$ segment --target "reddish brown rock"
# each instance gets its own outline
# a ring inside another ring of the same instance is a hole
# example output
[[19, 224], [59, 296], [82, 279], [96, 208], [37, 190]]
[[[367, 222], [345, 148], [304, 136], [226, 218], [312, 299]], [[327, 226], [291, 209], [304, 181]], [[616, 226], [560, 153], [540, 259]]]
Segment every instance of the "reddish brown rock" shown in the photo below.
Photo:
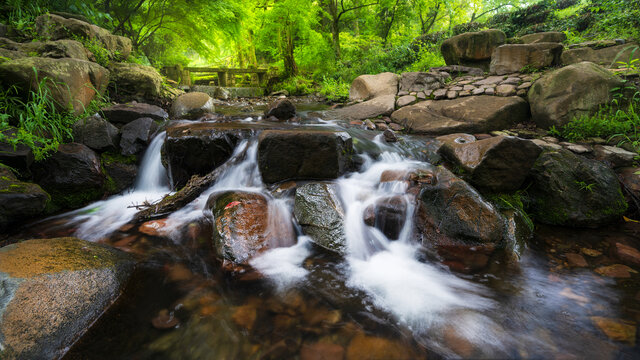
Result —
[[143, 223], [138, 229], [139, 232], [152, 236], [165, 236], [167, 232], [163, 230], [167, 224], [167, 219], [162, 219], [160, 220], [154, 220]]
[[630, 267], [624, 265], [618, 264], [613, 265], [600, 267], [595, 269], [598, 274], [609, 277], [618, 278], [630, 278], [632, 273], [638, 273]]
[[632, 346], [635, 345], [637, 326], [633, 323], [621, 320], [595, 316], [590, 318], [596, 326], [608, 337], [613, 340], [627, 343]]
[[345, 351], [343, 347], [337, 344], [323, 343], [318, 342], [313, 344], [308, 345], [306, 344], [302, 346], [300, 353], [300, 360], [326, 360], [343, 359]]
[[573, 253], [566, 253], [565, 256], [570, 267], [588, 267], [588, 264], [586, 260], [581, 255]]
[[630, 246], [625, 245], [621, 243], [616, 243], [614, 250], [617, 257], [624, 263], [628, 265], [633, 266], [640, 267], [640, 251]]
[[358, 335], [352, 339], [347, 349], [346, 360], [407, 360], [414, 359], [415, 355], [404, 345], [398, 342], [383, 338], [362, 335]]

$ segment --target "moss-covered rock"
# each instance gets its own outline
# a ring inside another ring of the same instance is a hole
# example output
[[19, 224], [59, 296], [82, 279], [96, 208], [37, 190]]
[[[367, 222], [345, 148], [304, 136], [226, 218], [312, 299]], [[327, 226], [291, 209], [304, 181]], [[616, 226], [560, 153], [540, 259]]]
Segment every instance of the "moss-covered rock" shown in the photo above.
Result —
[[111, 72], [111, 81], [109, 85], [110, 90], [110, 94], [115, 96], [122, 101], [130, 101], [134, 100], [139, 101], [150, 100], [154, 100], [163, 95], [162, 86], [162, 77], [154, 67], [130, 63], [112, 63], [109, 68]]
[[531, 198], [531, 211], [536, 221], [547, 224], [577, 227], [597, 227], [618, 221], [627, 208], [627, 204], [624, 198], [617, 178], [614, 172], [599, 161], [588, 159], [574, 154], [568, 150], [545, 151], [538, 159], [531, 170], [532, 185], [526, 190]]
[[3, 290], [0, 294], [0, 359], [37, 359], [60, 358], [82, 333], [110, 307], [120, 294], [134, 269], [135, 262], [129, 255], [109, 247], [73, 238], [30, 240], [0, 248], [0, 281]]
[[25, 220], [43, 213], [50, 200], [50, 196], [36, 184], [19, 181], [8, 168], [4, 167], [4, 165], [0, 164], [0, 230], [4, 230], [8, 226], [14, 223]]

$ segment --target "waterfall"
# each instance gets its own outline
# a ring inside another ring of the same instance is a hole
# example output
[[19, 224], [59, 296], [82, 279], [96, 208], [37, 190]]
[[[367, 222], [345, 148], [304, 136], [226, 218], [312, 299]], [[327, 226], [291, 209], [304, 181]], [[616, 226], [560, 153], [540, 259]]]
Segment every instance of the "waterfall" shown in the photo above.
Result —
[[161, 159], [161, 149], [167, 134], [163, 131], [154, 138], [146, 151], [143, 157], [134, 187], [134, 191], [144, 191], [151, 192], [155, 191], [168, 192], [169, 186], [167, 174], [166, 170], [162, 164]]

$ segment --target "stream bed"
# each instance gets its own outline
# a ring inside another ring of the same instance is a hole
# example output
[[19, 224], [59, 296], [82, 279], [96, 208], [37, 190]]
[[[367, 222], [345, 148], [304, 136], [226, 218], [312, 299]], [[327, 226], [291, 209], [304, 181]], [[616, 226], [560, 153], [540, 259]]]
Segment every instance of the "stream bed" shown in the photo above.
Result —
[[[257, 164], [257, 142], [255, 138], [239, 143], [233, 158], [246, 150], [246, 158], [227, 170], [212, 187], [187, 206], [167, 217], [137, 226], [130, 225], [140, 203], [157, 201], [172, 191], [159, 154], [165, 134], [159, 134], [146, 151], [135, 186], [124, 193], [68, 213], [40, 221], [14, 235], [15, 239], [73, 236], [110, 245], [144, 259], [120, 299], [66, 354], [67, 359], [389, 359], [454, 358], [629, 359], [640, 357], [634, 326], [633, 342], [615, 340], [615, 333], [628, 331], [624, 320], [640, 321], [640, 288], [637, 273], [623, 279], [599, 275], [592, 268], [614, 264], [609, 252], [616, 241], [638, 241], [640, 223], [626, 222], [609, 228], [582, 230], [537, 225], [533, 239], [512, 254], [492, 258], [487, 268], [470, 275], [454, 272], [412, 240], [413, 219], [407, 216], [396, 241], [362, 222], [364, 210], [378, 199], [390, 196], [408, 196], [401, 182], [379, 184], [383, 171], [408, 169], [428, 160], [424, 150], [431, 143], [429, 138], [404, 136], [404, 141], [393, 144], [385, 143], [377, 133], [343, 128], [338, 123], [318, 120], [312, 125], [291, 125], [301, 128], [310, 126], [346, 130], [353, 138], [362, 163], [360, 171], [349, 173], [335, 181], [344, 210], [347, 255], [341, 257], [317, 247], [304, 235], [293, 214], [293, 190], [284, 185], [270, 187], [263, 184]], [[298, 242], [267, 251], [249, 261], [254, 270], [232, 275], [222, 270], [212, 245], [212, 221], [204, 206], [210, 194], [230, 190], [261, 193], [269, 200], [269, 225], [293, 224]], [[570, 267], [564, 253], [579, 253], [589, 260], [589, 267]], [[243, 123], [251, 124], [259, 121], [249, 116]]]

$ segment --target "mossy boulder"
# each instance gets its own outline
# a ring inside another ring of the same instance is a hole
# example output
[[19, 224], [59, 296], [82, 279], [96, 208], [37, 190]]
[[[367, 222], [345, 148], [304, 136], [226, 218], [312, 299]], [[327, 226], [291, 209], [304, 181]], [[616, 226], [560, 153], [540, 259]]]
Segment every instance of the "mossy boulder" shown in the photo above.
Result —
[[528, 99], [530, 104], [533, 121], [541, 128], [558, 127], [565, 125], [573, 119], [592, 114], [602, 106], [610, 103], [613, 98], [612, 90], [622, 87], [622, 80], [605, 69], [591, 62], [583, 62], [567, 66], [544, 75], [532, 85], [528, 93]]
[[108, 309], [119, 296], [134, 270], [135, 262], [129, 255], [109, 247], [73, 238], [46, 239], [30, 240], [0, 248], [0, 283], [3, 289], [0, 293], [0, 359], [44, 359], [61, 358], [72, 344]]
[[619, 220], [627, 208], [627, 204], [622, 193], [616, 174], [610, 168], [598, 161], [585, 158], [577, 155], [567, 150], [543, 151], [531, 170], [531, 186], [526, 190], [531, 199], [531, 211], [536, 221], [547, 224], [577, 227], [596, 227], [609, 224]]
[[101, 161], [104, 172], [107, 177], [107, 182], [110, 188], [106, 189], [109, 193], [119, 193], [131, 187], [135, 182], [138, 170], [136, 155], [124, 156], [118, 153], [106, 152], [101, 155]]
[[57, 108], [63, 111], [71, 111], [76, 114], [84, 112], [87, 105], [95, 98], [96, 94], [102, 94], [106, 89], [109, 79], [109, 71], [96, 63], [70, 58], [64, 58], [58, 59], [38, 57], [28, 57], [8, 61], [0, 64], [0, 80], [4, 83], [16, 85], [24, 98], [27, 98], [30, 92], [38, 88], [41, 81], [46, 78], [45, 84]]
[[162, 83], [162, 78], [158, 71], [153, 67], [131, 63], [112, 63], [109, 68], [111, 72], [111, 80], [109, 84], [110, 94], [125, 102], [134, 100], [139, 101], [151, 100], [152, 101], [162, 96], [163, 92]]
[[8, 226], [19, 221], [23, 221], [43, 213], [50, 200], [50, 196], [39, 186], [32, 183], [22, 182], [17, 179], [9, 169], [0, 164], [0, 231], [4, 230]]

